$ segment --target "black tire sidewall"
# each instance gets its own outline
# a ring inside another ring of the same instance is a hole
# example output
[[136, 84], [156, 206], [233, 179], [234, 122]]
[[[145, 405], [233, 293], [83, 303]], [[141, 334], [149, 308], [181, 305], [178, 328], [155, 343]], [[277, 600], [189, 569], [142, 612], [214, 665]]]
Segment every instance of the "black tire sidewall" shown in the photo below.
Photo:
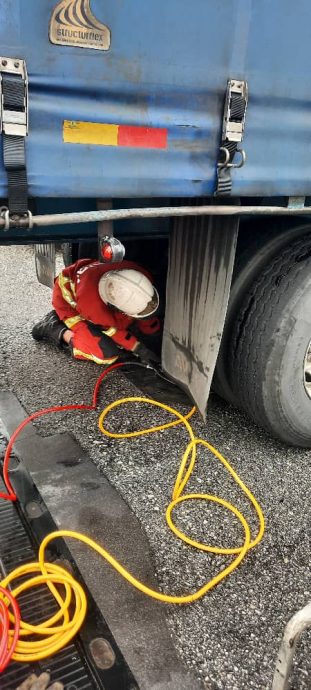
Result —
[[230, 348], [231, 334], [235, 320], [243, 303], [245, 294], [269, 262], [281, 252], [284, 247], [297, 238], [301, 236], [308, 230], [309, 221], [305, 221], [298, 225], [293, 225], [293, 219], [280, 218], [276, 228], [275, 220], [252, 220], [245, 224], [247, 234], [251, 236], [243, 242], [244, 250], [239, 253], [239, 242], [238, 244], [237, 255], [225, 324], [213, 381], [213, 390], [233, 405], [240, 405], [230, 382], [231, 357]]
[[262, 382], [262, 403], [266, 418], [273, 434], [292, 444], [307, 447], [311, 447], [311, 400], [306, 391], [304, 383], [304, 360], [311, 338], [311, 267], [309, 262], [299, 276], [299, 284], [295, 285], [294, 292], [284, 294], [274, 326], [271, 330], [270, 351], [267, 357], [265, 370]]

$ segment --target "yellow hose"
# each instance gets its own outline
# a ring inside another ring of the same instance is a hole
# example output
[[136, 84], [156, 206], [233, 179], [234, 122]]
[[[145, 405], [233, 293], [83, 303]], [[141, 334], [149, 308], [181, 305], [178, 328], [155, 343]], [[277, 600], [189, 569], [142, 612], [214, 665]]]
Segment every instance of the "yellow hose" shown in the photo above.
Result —
[[[262, 539], [265, 527], [263, 513], [256, 499], [227, 461], [215, 448], [206, 441], [195, 437], [192, 427], [189, 421], [196, 411], [195, 407], [185, 416], [173, 408], [162, 403], [141, 397], [130, 397], [111, 403], [102, 413], [99, 420], [99, 429], [108, 437], [118, 439], [133, 438], [171, 428], [180, 424], [184, 425], [189, 435], [189, 442], [183, 456], [172, 493], [172, 499], [166, 510], [166, 520], [169, 527], [177, 537], [194, 548], [211, 553], [234, 557], [232, 561], [215, 576], [193, 593], [175, 596], [156, 591], [139, 581], [127, 570], [105, 549], [85, 535], [67, 530], [62, 530], [48, 535], [40, 546], [38, 563], [33, 563], [19, 567], [0, 583], [3, 588], [12, 588], [12, 594], [16, 599], [21, 593], [45, 583], [53, 594], [59, 606], [58, 612], [43, 624], [30, 625], [22, 620], [20, 636], [13, 659], [20, 662], [32, 662], [41, 660], [55, 654], [70, 642], [80, 629], [86, 616], [87, 604], [85, 592], [79, 583], [64, 568], [45, 562], [45, 552], [51, 541], [61, 538], [72, 538], [82, 542], [102, 556], [125, 580], [145, 594], [159, 601], [172, 604], [187, 604], [198, 600], [236, 569], [250, 549], [254, 548]], [[193, 540], [176, 527], [172, 518], [173, 510], [183, 502], [191, 500], [202, 500], [216, 503], [229, 510], [240, 522], [244, 531], [244, 541], [242, 545], [229, 548], [213, 546]], [[252, 504], [258, 517], [259, 527], [256, 537], [252, 539], [250, 527], [247, 520], [237, 508], [225, 499], [209, 494], [184, 494], [185, 489], [194, 469], [198, 445], [204, 446], [221, 462]], [[108, 414], [120, 406], [134, 403], [148, 404], [169, 412], [176, 419], [172, 422], [134, 432], [122, 433], [111, 433], [104, 425]], [[26, 576], [29, 578], [14, 588], [14, 581]], [[15, 621], [11, 613], [11, 622]]]

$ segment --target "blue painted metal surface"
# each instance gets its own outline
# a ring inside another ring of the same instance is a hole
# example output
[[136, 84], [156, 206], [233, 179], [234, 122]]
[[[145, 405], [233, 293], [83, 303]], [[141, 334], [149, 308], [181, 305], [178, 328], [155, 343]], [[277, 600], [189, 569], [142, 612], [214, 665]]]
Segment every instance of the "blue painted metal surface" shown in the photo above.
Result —
[[[228, 78], [246, 78], [250, 87], [244, 144], [247, 154], [247, 165], [233, 173], [233, 195], [311, 195], [311, 109], [310, 36], [311, 8], [309, 0], [208, 0], [91, 0], [93, 15], [111, 28], [111, 47], [109, 52], [53, 45], [49, 41], [49, 21], [57, 0], [2, 0], [0, 7], [0, 38], [2, 55], [23, 58], [27, 61], [30, 83], [30, 132], [27, 142], [27, 155], [30, 192], [35, 197], [144, 197], [192, 196], [213, 194], [225, 90]], [[168, 127], [168, 150], [153, 150], [63, 144], [62, 131], [64, 119], [161, 127]], [[0, 166], [0, 196], [6, 196], [6, 175]]]

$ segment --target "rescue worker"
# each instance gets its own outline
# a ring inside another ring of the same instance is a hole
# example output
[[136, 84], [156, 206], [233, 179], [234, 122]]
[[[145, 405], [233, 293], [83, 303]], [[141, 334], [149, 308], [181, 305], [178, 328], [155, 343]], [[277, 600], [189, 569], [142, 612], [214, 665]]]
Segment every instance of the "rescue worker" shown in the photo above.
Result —
[[63, 270], [55, 281], [52, 299], [54, 310], [33, 327], [32, 335], [36, 341], [47, 340], [61, 347], [69, 347], [74, 358], [78, 360], [89, 360], [101, 365], [110, 365], [117, 360], [124, 350], [137, 356], [146, 363], [159, 361], [158, 356], [142, 341], [147, 338], [148, 344], [153, 341], [160, 331], [160, 321], [155, 315], [159, 306], [159, 295], [147, 270], [132, 262], [126, 261], [113, 264], [103, 264], [95, 260], [83, 259]]
[[63, 684], [58, 682], [49, 685], [50, 681], [50, 675], [47, 673], [43, 673], [38, 677], [33, 674], [26, 679], [16, 690], [64, 690]]

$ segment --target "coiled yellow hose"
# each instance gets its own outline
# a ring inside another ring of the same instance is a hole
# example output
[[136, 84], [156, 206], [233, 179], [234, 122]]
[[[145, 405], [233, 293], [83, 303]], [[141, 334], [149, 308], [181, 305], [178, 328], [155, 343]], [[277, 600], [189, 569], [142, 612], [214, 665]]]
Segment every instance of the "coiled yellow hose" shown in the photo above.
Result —
[[[53, 540], [61, 538], [72, 538], [82, 542], [102, 556], [125, 580], [145, 594], [159, 601], [171, 604], [187, 604], [198, 600], [236, 569], [250, 549], [254, 548], [262, 539], [265, 527], [263, 513], [256, 499], [227, 461], [216, 449], [205, 440], [195, 437], [192, 427], [189, 421], [196, 411], [195, 407], [185, 416], [172, 407], [156, 401], [141, 397], [132, 397], [119, 400], [106, 407], [99, 418], [99, 427], [103, 434], [111, 438], [118, 439], [133, 438], [171, 428], [180, 424], [184, 425], [189, 435], [189, 442], [183, 456], [172, 493], [172, 499], [166, 510], [166, 518], [169, 528], [184, 542], [197, 549], [211, 553], [233, 556], [233, 561], [195, 592], [179, 596], [166, 594], [152, 589], [138, 580], [117, 561], [109, 552], [85, 535], [71, 531], [63, 530], [48, 535], [40, 546], [38, 563], [33, 563], [19, 567], [0, 583], [4, 589], [11, 588], [13, 597], [17, 598], [22, 593], [45, 583], [53, 594], [59, 606], [58, 612], [44, 623], [34, 626], [21, 621], [19, 639], [12, 658], [20, 662], [32, 662], [41, 660], [55, 654], [68, 644], [81, 628], [87, 611], [87, 602], [85, 592], [79, 583], [62, 567], [45, 562], [45, 553], [48, 546]], [[213, 546], [193, 540], [175, 526], [172, 516], [173, 511], [180, 503], [191, 500], [203, 500], [219, 504], [230, 511], [240, 522], [244, 531], [244, 541], [242, 545], [229, 548]], [[252, 504], [258, 518], [259, 526], [257, 535], [252, 540], [250, 527], [247, 520], [236, 507], [224, 499], [214, 495], [197, 493], [184, 493], [195, 466], [197, 445], [205, 446], [220, 461]], [[125, 433], [113, 433], [103, 426], [109, 413], [121, 406], [134, 403], [154, 406], [170, 413], [176, 419], [172, 422], [138, 431]], [[26, 581], [13, 588], [14, 582], [26, 577]], [[10, 612], [10, 620], [14, 625], [14, 615]], [[14, 633], [10, 631], [11, 638]]]

